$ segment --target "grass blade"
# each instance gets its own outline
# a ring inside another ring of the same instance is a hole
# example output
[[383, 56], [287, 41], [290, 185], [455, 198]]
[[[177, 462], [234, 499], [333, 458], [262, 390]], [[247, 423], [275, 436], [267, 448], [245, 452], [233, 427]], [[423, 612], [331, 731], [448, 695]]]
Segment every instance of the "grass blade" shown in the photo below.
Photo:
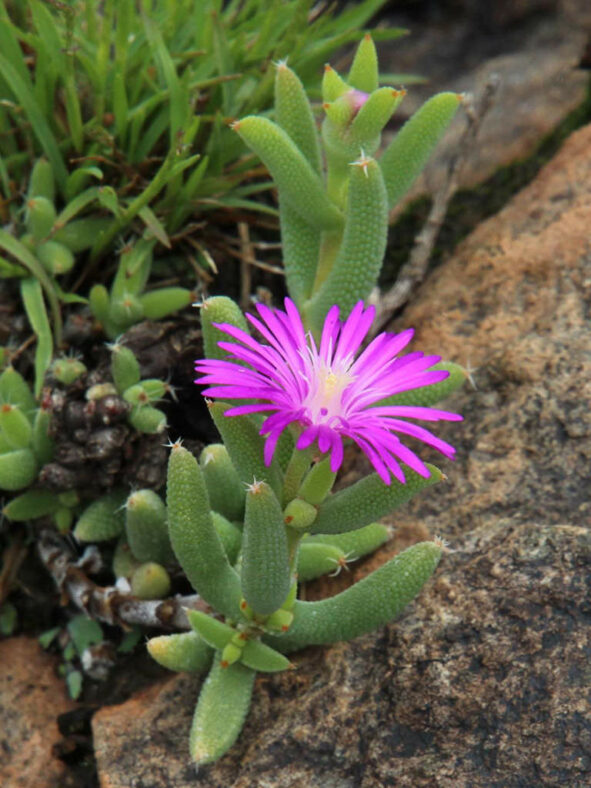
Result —
[[90, 187], [72, 199], [66, 206], [57, 216], [53, 227], [61, 228], [88, 205], [99, 198], [100, 187]]
[[155, 26], [148, 17], [144, 15], [144, 25], [150, 46], [154, 53], [158, 69], [161, 73], [163, 80], [167, 86], [170, 94], [169, 103], [169, 113], [170, 143], [171, 147], [176, 146], [178, 142], [177, 135], [186, 124], [189, 105], [187, 92], [178, 76], [176, 69], [159, 30]]
[[21, 294], [26, 313], [32, 328], [37, 337], [37, 345], [35, 353], [35, 383], [34, 388], [35, 396], [39, 398], [43, 385], [45, 374], [51, 363], [53, 352], [53, 345], [52, 334], [44, 302], [41, 286], [38, 280], [34, 278], [28, 278], [21, 281]]
[[157, 240], [167, 248], [171, 249], [171, 243], [164, 227], [160, 221], [148, 206], [144, 206], [138, 213], [139, 217]]
[[9, 85], [13, 94], [22, 107], [30, 122], [36, 137], [52, 165], [57, 183], [62, 191], [66, 188], [67, 171], [60, 151], [54, 136], [35, 99], [34, 94], [29, 85], [21, 77], [18, 71], [3, 54], [0, 54], [0, 73]]
[[46, 271], [30, 251], [21, 243], [6, 231], [0, 229], [0, 247], [10, 254], [30, 272], [42, 285], [49, 303], [52, 316], [55, 341], [57, 346], [61, 345], [62, 322], [59, 304], [53, 284]]
[[198, 154], [178, 162], [176, 151], [172, 150], [168, 155], [153, 179], [144, 191], [139, 195], [123, 210], [121, 214], [113, 223], [110, 229], [105, 232], [97, 241], [91, 251], [90, 260], [94, 261], [102, 255], [120, 232], [134, 219], [144, 207], [148, 205], [167, 184], [169, 180], [193, 165], [199, 158]]
[[0, 25], [0, 52], [4, 53], [8, 61], [14, 64], [14, 67], [22, 81], [31, 89], [32, 85], [29, 73], [23, 57], [22, 51], [18, 41], [13, 32], [14, 26], [11, 22], [6, 10], [4, 2], [0, 2], [0, 20], [3, 22]]

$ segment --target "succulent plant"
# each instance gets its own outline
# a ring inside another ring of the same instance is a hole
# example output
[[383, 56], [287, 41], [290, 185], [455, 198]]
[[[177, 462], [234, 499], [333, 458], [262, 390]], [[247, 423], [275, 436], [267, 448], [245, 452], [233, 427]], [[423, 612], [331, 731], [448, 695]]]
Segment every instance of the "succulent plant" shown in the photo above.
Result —
[[[100, 542], [116, 538], [120, 540], [115, 553], [113, 564], [115, 576], [129, 578], [134, 594], [141, 598], [157, 598], [166, 596], [170, 588], [170, 579], [164, 566], [174, 560], [166, 528], [165, 505], [152, 489], [140, 489], [128, 495], [124, 487], [119, 486], [90, 503], [81, 513], [74, 528], [74, 536], [82, 542]], [[99, 383], [92, 386], [85, 392], [89, 404], [102, 403], [105, 413], [116, 410], [129, 421], [129, 425], [140, 434], [161, 435], [166, 426], [166, 414], [152, 404], [161, 400], [170, 388], [166, 383], [158, 379], [141, 379], [141, 370], [136, 357], [130, 348], [116, 342], [110, 346], [112, 383]], [[120, 400], [122, 405], [120, 412], [117, 404]]]
[[[123, 517], [118, 511], [126, 501], [125, 478], [121, 479], [118, 486], [84, 507], [82, 503], [93, 483], [101, 488], [113, 486], [109, 469], [97, 479], [89, 465], [97, 461], [107, 466], [113, 452], [120, 453], [122, 442], [158, 439], [166, 426], [166, 414], [155, 406], [171, 389], [167, 383], [158, 379], [142, 379], [138, 361], [130, 349], [119, 343], [111, 345], [111, 376], [113, 381], [85, 386], [86, 366], [78, 359], [70, 357], [56, 359], [51, 366], [51, 375], [64, 389], [48, 389], [39, 407], [23, 377], [10, 366], [0, 376], [0, 489], [15, 491], [30, 488], [7, 503], [2, 512], [11, 521], [18, 522], [51, 516], [60, 533], [68, 532], [75, 522], [75, 534], [81, 541], [93, 542], [120, 536], [123, 526]], [[85, 395], [85, 400], [63, 398], [72, 389]], [[118, 462], [116, 471], [122, 471]]]
[[[444, 478], [438, 469], [429, 465], [427, 479], [407, 470], [406, 484], [395, 481], [387, 486], [374, 474], [335, 494], [329, 492], [335, 477], [328, 467], [329, 461], [295, 449], [290, 466], [283, 472], [277, 457], [264, 475], [269, 481], [254, 477], [251, 472], [262, 464], [263, 442], [249, 416], [231, 418], [242, 437], [227, 448], [236, 473], [253, 480], [243, 488], [244, 521], [231, 527], [241, 536], [239, 556], [219, 528], [224, 516], [210, 509], [210, 496], [222, 500], [221, 492], [236, 500], [235, 476], [225, 467], [222, 473], [210, 473], [215, 459], [200, 463], [178, 443], [172, 447], [169, 463], [167, 493], [167, 522], [173, 549], [183, 570], [204, 601], [210, 603], [216, 619], [196, 610], [186, 611], [193, 632], [159, 636], [148, 641], [149, 652], [159, 663], [172, 670], [203, 672], [213, 665], [201, 691], [191, 732], [190, 752], [195, 762], [204, 763], [217, 759], [232, 745], [240, 731], [250, 704], [255, 672], [278, 672], [292, 666], [286, 655], [309, 644], [325, 644], [354, 637], [379, 627], [396, 617], [418, 592], [435, 568], [441, 556], [442, 545], [436, 541], [415, 544], [348, 589], [322, 602], [302, 602], [297, 599], [298, 584], [335, 571], [345, 564], [376, 549], [388, 539], [390, 529], [374, 520], [395, 508], [420, 490]], [[285, 491], [293, 487], [294, 477], [300, 480], [294, 495], [285, 500]]]
[[[86, 185], [104, 174], [98, 167], [84, 166], [69, 174], [49, 123], [31, 108], [30, 74], [0, 54], [0, 76], [23, 101], [33, 137], [48, 157], [37, 162], [31, 179], [24, 222], [14, 235], [0, 230], [0, 246], [11, 258], [0, 262], [0, 274], [22, 278], [22, 300], [37, 338], [35, 394], [37, 398], [61, 336], [60, 303], [86, 300], [63, 291], [56, 277], [72, 268], [75, 253], [87, 250], [93, 266], [123, 232], [133, 228], [134, 240], [123, 246], [110, 288], [96, 283], [89, 292], [89, 308], [111, 340], [142, 318], [158, 319], [194, 300], [192, 290], [174, 287], [148, 288], [156, 243], [165, 245], [190, 213], [187, 207], [201, 194], [215, 194], [223, 165], [236, 159], [240, 138], [265, 164], [277, 188], [287, 290], [283, 310], [257, 303], [255, 313], [244, 316], [236, 304], [222, 296], [204, 300], [201, 316], [205, 357], [195, 367], [221, 442], [205, 448], [198, 460], [177, 441], [170, 448], [165, 503], [155, 482], [129, 492], [117, 453], [133, 432], [160, 443], [167, 417], [156, 405], [168, 390], [162, 379], [143, 379], [135, 354], [118, 340], [111, 347], [111, 382], [97, 377], [88, 385], [82, 363], [72, 358], [53, 361], [53, 378], [83, 394], [73, 407], [61, 390], [51, 394], [56, 422], [70, 420], [73, 441], [58, 444], [54, 463], [46, 413], [14, 370], [0, 376], [0, 487], [17, 491], [32, 485], [42, 464], [44, 489], [29, 489], [3, 510], [13, 521], [49, 513], [81, 542], [114, 542], [113, 573], [136, 596], [146, 600], [168, 596], [181, 570], [210, 611], [187, 609], [189, 631], [152, 638], [147, 647], [154, 658], [169, 669], [207, 673], [197, 705], [190, 737], [191, 756], [199, 764], [219, 759], [236, 740], [249, 708], [256, 672], [276, 672], [293, 667], [287, 655], [305, 646], [349, 640], [391, 622], [417, 594], [436, 568], [444, 547], [438, 539], [417, 543], [338, 595], [314, 603], [298, 599], [299, 584], [340, 569], [386, 542], [390, 529], [378, 521], [444, 476], [405, 443], [407, 436], [453, 459], [455, 449], [416, 421], [457, 421], [462, 417], [432, 406], [455, 390], [467, 377], [460, 366], [417, 351], [404, 354], [413, 331], [369, 337], [375, 310], [364, 304], [376, 285], [386, 246], [388, 212], [409, 188], [457, 110], [460, 96], [446, 92], [432, 98], [406, 123], [378, 159], [382, 131], [405, 92], [380, 85], [375, 45], [368, 35], [361, 40], [346, 80], [327, 65], [322, 83], [324, 118], [320, 135], [304, 85], [284, 60], [265, 75], [250, 102], [217, 79], [223, 111], [250, 111], [274, 80], [275, 118], [250, 114], [233, 123], [234, 140], [216, 164], [216, 144], [231, 138], [218, 111], [209, 121], [209, 159], [188, 155], [200, 127], [187, 99], [191, 68], [179, 76], [158, 28], [143, 14], [144, 31], [167, 89], [149, 106], [156, 111], [143, 141], [144, 115], [127, 122], [126, 41], [118, 32], [112, 48], [114, 3], [106, 3], [99, 36], [88, 13], [89, 37], [99, 41], [97, 69], [85, 51], [80, 58], [92, 81], [102, 138], [111, 50], [115, 53], [112, 111], [115, 129], [109, 143], [137, 164], [140, 151], [165, 150], [152, 177], [119, 187]], [[35, 80], [46, 100], [54, 88], [40, 80], [52, 39], [44, 31], [62, 32], [51, 13], [36, 1], [32, 7]], [[93, 128], [83, 125], [72, 72], [71, 53], [58, 52], [67, 67], [63, 86], [69, 145], [81, 150]], [[220, 14], [208, 13], [204, 33], [226, 75], [233, 56], [221, 22], [234, 7], [246, 34], [250, 19], [234, 3]], [[332, 489], [349, 443], [356, 443], [374, 469], [368, 476], [334, 493]], [[80, 490], [92, 480], [79, 474], [90, 445], [108, 492], [82, 506]], [[15, 22], [9, 22], [3, 40], [10, 51], [16, 52]], [[289, 5], [299, 22], [308, 18], [309, 3]], [[368, 3], [348, 17], [363, 22]], [[245, 204], [225, 195], [227, 184], [220, 190], [228, 206]], [[18, 151], [11, 151], [10, 166], [20, 171]], [[265, 34], [275, 42], [271, 13]], [[166, 145], [157, 146], [164, 129], [170, 131]], [[66, 205], [58, 214], [55, 192]]]
[[57, 651], [61, 659], [57, 672], [64, 677], [70, 696], [76, 700], [81, 694], [85, 676], [104, 682], [115, 662], [116, 652], [125, 653], [133, 648], [141, 637], [141, 631], [135, 627], [124, 634], [117, 649], [105, 635], [101, 626], [97, 621], [85, 615], [81, 614], [70, 618], [65, 627], [57, 626], [42, 633], [38, 639], [42, 648]]
[[[130, 424], [140, 433], [157, 434], [162, 433], [166, 426], [166, 415], [153, 404], [163, 399], [170, 389], [166, 382], [155, 378], [142, 380], [139, 363], [131, 350], [120, 343], [116, 342], [109, 346], [111, 350], [111, 372], [116, 392], [130, 407], [128, 418]], [[86, 395], [92, 400], [91, 392]]]
[[[256, 303], [256, 314], [244, 315], [228, 297], [206, 299], [201, 311], [205, 358], [196, 362], [197, 375], [223, 443], [205, 449], [199, 461], [177, 441], [170, 452], [167, 486], [167, 522], [172, 548], [188, 580], [213, 612], [186, 610], [192, 632], [156, 637], [147, 644], [153, 658], [172, 670], [210, 671], [201, 689], [190, 734], [191, 756], [199, 764], [215, 761], [235, 742], [248, 711], [256, 672], [276, 672], [293, 667], [286, 655], [305, 646], [351, 639], [391, 622], [416, 595], [438, 565], [444, 545], [436, 540], [416, 543], [343, 592], [319, 602], [298, 600], [298, 583], [341, 568], [351, 558], [373, 551], [388, 538], [388, 529], [377, 521], [444, 476], [435, 466], [426, 464], [401, 440], [409, 435], [453, 459], [454, 448], [414, 421], [460, 421], [459, 415], [431, 407], [466, 380], [463, 368], [417, 351], [400, 355], [412, 338], [413, 330], [379, 334], [364, 347], [376, 310], [363, 304], [376, 284], [386, 245], [388, 210], [409, 187], [459, 106], [457, 94], [436, 95], [408, 121], [377, 162], [371, 156], [379, 147], [381, 131], [403, 96], [403, 91], [379, 87], [376, 50], [368, 35], [359, 46], [346, 81], [328, 66], [323, 79], [324, 119], [321, 142], [304, 86], [283, 61], [277, 65], [275, 79], [275, 121], [259, 116], [244, 117], [232, 127], [263, 160], [278, 188], [285, 269], [289, 294], [283, 311]], [[373, 466], [374, 472], [334, 494], [332, 488], [344, 458], [344, 444], [355, 442]], [[241, 537], [238, 555], [229, 550], [219, 529], [219, 516], [230, 518]]]
[[388, 87], [380, 87], [376, 49], [371, 37], [366, 35], [358, 48], [346, 81], [330, 66], [326, 66], [322, 86], [324, 118], [320, 140], [311, 106], [302, 83], [284, 61], [277, 63], [275, 81], [275, 122], [263, 116], [247, 116], [233, 124], [233, 128], [266, 165], [278, 189], [284, 267], [290, 296], [302, 312], [305, 326], [318, 333], [329, 309], [336, 304], [341, 308], [341, 316], [346, 316], [358, 300], [367, 298], [376, 284], [385, 251], [389, 211], [404, 195], [422, 169], [433, 149], [457, 111], [461, 97], [454, 93], [440, 93], [429, 100], [404, 125], [378, 159], [372, 158], [380, 146], [382, 130], [404, 97], [406, 91]]
[[47, 413], [43, 408], [39, 408], [24, 378], [13, 367], [7, 367], [0, 377], [0, 437], [2, 449], [0, 467], [0, 488], [7, 490], [19, 490], [29, 485], [36, 477], [39, 466], [51, 457], [52, 446], [47, 433]]
[[[326, 600], [310, 603], [297, 600], [298, 584], [338, 569], [354, 558], [372, 552], [388, 538], [389, 528], [375, 521], [444, 477], [435, 466], [425, 464], [393, 435], [409, 433], [453, 458], [453, 448], [407, 419], [456, 420], [461, 417], [430, 407], [465, 381], [463, 368], [417, 352], [405, 357], [396, 354], [410, 340], [409, 331], [399, 335], [379, 334], [355, 362], [355, 354], [368, 330], [372, 310], [355, 307], [348, 320], [338, 323], [333, 309], [325, 321], [320, 349], [305, 335], [293, 303], [285, 313], [258, 305], [259, 317], [247, 316], [269, 344], [262, 344], [243, 329], [244, 319], [230, 300], [219, 296], [204, 304], [204, 343], [214, 357], [196, 364], [206, 395], [239, 400], [234, 408], [221, 401], [210, 403], [210, 413], [225, 443], [205, 448], [199, 461], [178, 443], [173, 445], [169, 459], [167, 493], [167, 521], [172, 547], [187, 578], [217, 617], [193, 609], [186, 612], [193, 632], [156, 637], [147, 644], [152, 656], [168, 669], [204, 672], [212, 663], [195, 712], [190, 744], [193, 759], [202, 764], [219, 758], [235, 741], [247, 713], [256, 671], [275, 672], [291, 667], [286, 655], [307, 645], [351, 639], [393, 620], [419, 591], [438, 564], [443, 546], [437, 539], [412, 546], [345, 591]], [[335, 494], [331, 493], [342, 458], [341, 439], [357, 441], [377, 471]], [[233, 519], [233, 531], [241, 536], [238, 555], [219, 525], [224, 519], [211, 503]], [[210, 342], [217, 330], [236, 341]], [[274, 413], [261, 424], [254, 416], [267, 409]]]
[[118, 267], [109, 291], [104, 285], [95, 284], [89, 294], [89, 303], [92, 313], [99, 322], [105, 334], [112, 339], [124, 333], [130, 326], [144, 319], [159, 320], [185, 307], [195, 300], [197, 293], [184, 287], [163, 287], [145, 291], [152, 267], [153, 253], [157, 239], [142, 237], [121, 249]]

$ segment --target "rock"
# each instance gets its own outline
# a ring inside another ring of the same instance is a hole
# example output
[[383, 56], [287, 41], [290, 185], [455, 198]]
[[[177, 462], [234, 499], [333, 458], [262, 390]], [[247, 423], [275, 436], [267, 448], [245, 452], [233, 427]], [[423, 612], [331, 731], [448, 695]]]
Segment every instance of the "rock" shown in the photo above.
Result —
[[189, 786], [196, 772], [186, 757], [187, 740], [178, 734], [179, 727], [188, 732], [199, 687], [199, 679], [179, 674], [140, 692], [125, 703], [115, 707], [105, 707], [95, 714], [92, 721], [96, 759], [99, 772], [101, 788], [131, 788], [143, 786]]
[[[405, 544], [413, 530], [423, 539], [426, 526], [452, 543], [434, 579], [398, 622], [347, 644], [296, 654], [297, 671], [257, 678], [254, 703], [240, 740], [222, 760], [194, 774], [188, 760], [187, 738], [199, 680], [177, 676], [120, 706], [102, 709], [93, 722], [101, 788], [255, 788], [303, 788], [310, 785], [325, 788], [415, 788], [588, 786], [591, 769], [591, 705], [588, 698], [591, 539], [588, 494], [591, 471], [591, 422], [589, 411], [591, 371], [589, 207], [591, 203], [591, 126], [572, 135], [555, 159], [500, 213], [480, 226], [429, 279], [395, 328], [414, 324], [418, 335], [413, 347], [472, 365], [477, 388], [457, 392], [448, 404], [465, 414], [465, 423], [444, 425], [443, 435], [458, 446], [457, 463], [441, 463], [450, 481], [431, 489], [395, 515]], [[391, 543], [370, 560], [375, 563], [393, 553]], [[352, 566], [351, 577], [360, 577], [367, 566]]]
[[398, 788], [477, 786], [585, 786], [588, 782], [591, 765], [590, 750], [589, 701], [583, 689], [588, 683], [589, 635], [588, 631], [591, 536], [589, 529], [568, 524], [546, 525], [539, 520], [515, 523], [511, 518], [502, 518], [468, 534], [456, 554], [450, 555], [433, 587], [400, 628], [388, 627], [383, 644], [385, 658], [376, 668], [381, 674], [371, 689], [383, 688], [383, 701], [377, 703], [370, 730], [363, 733], [369, 748], [364, 760], [369, 765], [359, 786], [394, 785]]
[[[588, 322], [591, 287], [588, 216], [591, 199], [591, 125], [573, 134], [553, 161], [543, 169], [538, 178], [496, 216], [480, 225], [449, 261], [434, 272], [397, 326], [417, 326], [414, 346], [428, 352], [441, 352], [447, 357], [473, 367], [477, 391], [463, 393], [454, 403], [467, 418], [460, 430], [444, 428], [439, 433], [461, 445], [459, 462], [445, 468], [452, 484], [415, 502], [406, 510], [410, 517], [420, 516], [430, 527], [438, 527], [440, 505], [444, 506], [454, 533], [495, 521], [499, 515], [550, 523], [588, 524], [591, 507], [588, 502], [591, 449], [591, 419], [588, 406], [591, 396], [591, 346]], [[429, 512], [423, 501], [437, 499], [436, 512]]]
[[0, 642], [0, 752], [0, 784], [6, 788], [56, 788], [65, 772], [65, 764], [53, 755], [53, 749], [62, 739], [56, 721], [57, 716], [71, 710], [75, 706], [67, 695], [63, 679], [57, 677], [55, 658], [43, 652], [37, 641], [26, 637], [17, 637]]
[[[388, 24], [410, 28], [410, 35], [389, 45], [379, 44], [384, 71], [413, 73], [427, 77], [426, 85], [408, 85], [408, 93], [394, 119], [392, 131], [400, 125], [429, 97], [443, 89], [479, 95], [492, 74], [498, 75], [500, 85], [493, 104], [482, 125], [477, 145], [465, 152], [457, 183], [460, 188], [471, 188], [487, 179], [499, 168], [532, 155], [542, 140], [585, 100], [589, 74], [580, 68], [591, 36], [591, 7], [586, 0], [528, 0], [500, 3], [454, 2], [433, 4], [418, 15], [417, 10], [397, 7], [388, 12]], [[459, 114], [425, 170], [404, 202], [436, 188], [445, 172], [449, 160], [455, 153], [466, 122]]]

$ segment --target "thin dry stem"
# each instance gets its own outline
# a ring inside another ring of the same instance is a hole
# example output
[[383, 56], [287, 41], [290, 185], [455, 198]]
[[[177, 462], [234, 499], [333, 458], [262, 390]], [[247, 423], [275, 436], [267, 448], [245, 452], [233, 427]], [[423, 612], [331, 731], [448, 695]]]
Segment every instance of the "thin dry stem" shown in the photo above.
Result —
[[17, 583], [17, 577], [19, 569], [27, 554], [27, 548], [20, 537], [17, 537], [3, 550], [0, 573], [0, 606], [4, 602], [13, 588]]
[[[285, 274], [283, 269], [277, 266], [259, 260], [253, 257], [254, 258], [247, 261], [248, 265], [275, 275], [284, 276]], [[220, 247], [230, 256], [240, 261], [241, 263], [244, 262], [244, 257], [242, 252], [233, 248], [231, 243], [224, 242], [220, 242]], [[251, 247], [264, 249], [281, 248], [281, 244], [273, 245], [272, 244], [264, 245], [261, 243], [258, 244], [251, 242]]]
[[118, 625], [124, 628], [135, 626], [150, 627], [173, 631], [191, 629], [185, 613], [185, 608], [198, 609], [208, 613], [210, 609], [197, 595], [171, 597], [164, 600], [143, 600], [121, 591], [114, 586], [101, 587], [88, 578], [85, 570], [88, 562], [83, 558], [76, 562], [62, 540], [51, 531], [43, 531], [39, 540], [38, 547], [40, 558], [52, 576], [61, 593], [64, 604], [70, 601], [91, 618], [113, 625]]
[[247, 310], [250, 305], [250, 298], [252, 283], [251, 270], [251, 266], [255, 260], [254, 250], [251, 244], [248, 225], [244, 222], [239, 222], [238, 228], [241, 245], [240, 278], [241, 288], [240, 301], [240, 305], [243, 310]]
[[477, 99], [467, 93], [462, 102], [466, 117], [466, 126], [448, 163], [446, 173], [440, 186], [434, 194], [431, 209], [426, 221], [416, 239], [408, 261], [402, 267], [396, 281], [391, 288], [378, 298], [376, 319], [373, 333], [377, 333], [392, 316], [394, 312], [406, 304], [417, 287], [424, 279], [435, 243], [444, 220], [449, 202], [457, 190], [459, 175], [465, 162], [476, 143], [477, 137], [483, 121], [492, 105], [500, 83], [497, 75], [492, 73]]

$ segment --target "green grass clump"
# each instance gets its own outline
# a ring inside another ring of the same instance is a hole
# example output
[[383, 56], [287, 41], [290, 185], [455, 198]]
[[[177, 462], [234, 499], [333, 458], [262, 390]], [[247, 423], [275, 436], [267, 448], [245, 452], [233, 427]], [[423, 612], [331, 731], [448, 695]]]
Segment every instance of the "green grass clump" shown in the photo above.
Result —
[[[258, 195], [272, 185], [229, 124], [238, 117], [271, 108], [274, 74], [270, 64], [288, 57], [312, 95], [318, 95], [322, 66], [333, 50], [362, 37], [364, 24], [384, 5], [384, 0], [367, 0], [340, 10], [330, 4], [313, 4], [310, 0], [222, 2], [218, 0], [122, 0], [18, 3], [0, 0], [0, 215], [0, 278], [22, 278], [22, 298], [38, 343], [36, 392], [54, 353], [62, 344], [62, 313], [65, 305], [88, 304], [100, 329], [112, 340], [142, 319], [159, 320], [193, 301], [200, 280], [209, 281], [217, 269], [208, 250], [207, 228], [193, 220], [207, 213], [210, 228], [223, 212], [278, 213]], [[404, 30], [380, 30], [377, 38], [396, 38]]]
[[[103, 193], [96, 189], [91, 200], [116, 219], [94, 242], [91, 257], [100, 256], [137, 216], [149, 226], [150, 218], [140, 214], [149, 203], [168, 234], [175, 231], [195, 212], [222, 206], [259, 208], [250, 197], [253, 187], [245, 185], [253, 164], [239, 161], [245, 148], [226, 125], [236, 117], [269, 107], [274, 89], [271, 62], [287, 57], [311, 90], [317, 86], [322, 65], [334, 49], [363, 35], [362, 25], [384, 4], [384, 0], [367, 1], [338, 14], [333, 7], [312, 8], [310, 0], [264, 3], [257, 0], [223, 3], [218, 0], [157, 0], [153, 2], [81, 0], [54, 4], [33, 0], [25, 5], [0, 2], [0, 131], [1, 179], [7, 199], [13, 197], [11, 179], [26, 180], [36, 154], [43, 153], [51, 165], [61, 199], [68, 202], [91, 186], [103, 186]], [[395, 37], [404, 31], [383, 31], [382, 36]]]

